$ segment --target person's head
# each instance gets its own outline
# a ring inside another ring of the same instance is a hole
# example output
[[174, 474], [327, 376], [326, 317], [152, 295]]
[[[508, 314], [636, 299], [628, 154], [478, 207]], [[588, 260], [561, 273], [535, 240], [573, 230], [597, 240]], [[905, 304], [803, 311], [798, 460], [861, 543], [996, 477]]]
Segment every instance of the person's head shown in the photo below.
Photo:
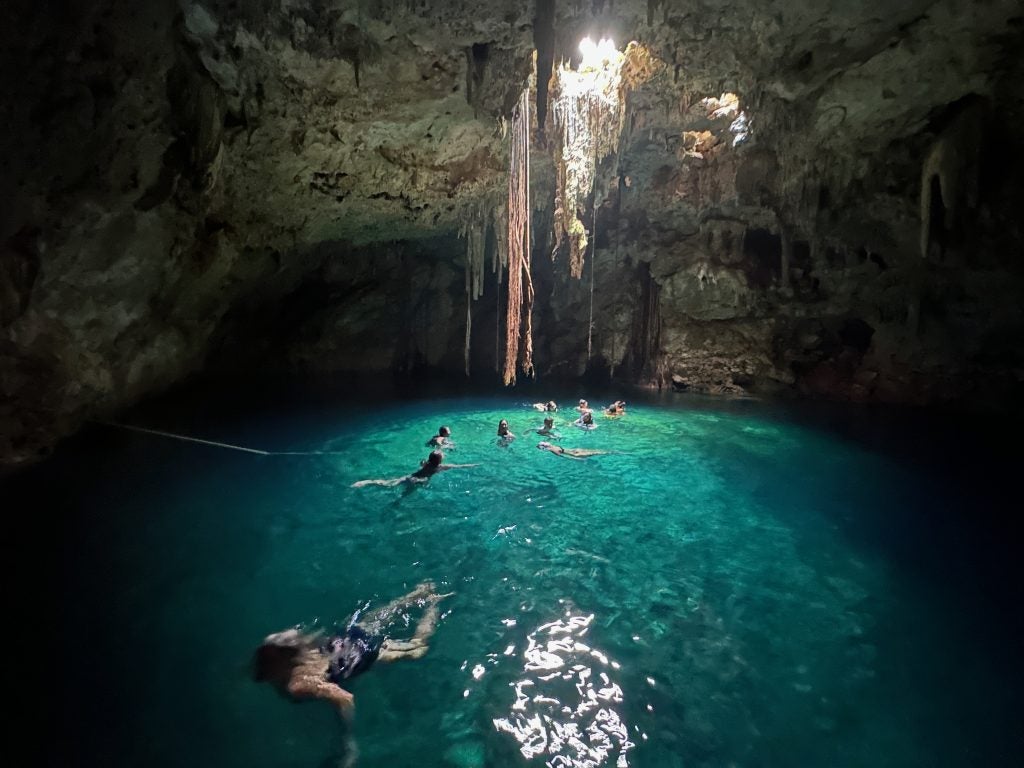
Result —
[[588, 411], [582, 414], [582, 422], [589, 425], [593, 423], [593, 416], [591, 412]]
[[552, 400], [547, 403], [545, 407], [547, 411], [557, 411], [557, 407], [556, 403]]
[[499, 421], [497, 434], [500, 436], [508, 434], [509, 430], [509, 426], [507, 420], [503, 419]]
[[433, 467], [437, 467], [443, 462], [444, 456], [442, 450], [433, 450], [429, 455], [427, 460], [427, 464]]
[[545, 429], [551, 429], [553, 426], [553, 418], [548, 417], [544, 419], [543, 424]]
[[295, 628], [268, 636], [257, 649], [252, 660], [251, 671], [254, 682], [263, 682], [286, 683], [305, 645], [301, 634]]
[[447, 426], [441, 426], [438, 431], [438, 436], [443, 437], [449, 437], [451, 434], [450, 428]]
[[584, 399], [581, 398], [579, 401], [579, 407], [581, 408], [585, 408], [589, 407], [588, 402]]

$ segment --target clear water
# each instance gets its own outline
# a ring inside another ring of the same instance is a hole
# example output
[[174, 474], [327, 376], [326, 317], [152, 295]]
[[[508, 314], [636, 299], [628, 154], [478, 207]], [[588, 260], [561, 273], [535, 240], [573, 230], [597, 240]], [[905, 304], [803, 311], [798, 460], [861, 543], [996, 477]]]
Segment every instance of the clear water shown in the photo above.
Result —
[[[563, 445], [614, 451], [576, 462], [535, 449], [541, 417], [513, 395], [337, 404], [296, 400], [226, 415], [208, 403], [135, 420], [212, 439], [272, 450], [325, 450], [323, 456], [259, 456], [131, 433], [94, 429], [49, 462], [5, 484], [30, 538], [48, 554], [33, 559], [38, 573], [56, 573], [41, 611], [56, 625], [56, 683], [62, 695], [50, 718], [54, 763], [115, 766], [540, 766], [834, 766], [1019, 765], [1022, 759], [1019, 528], [1012, 522], [1020, 503], [1000, 496], [1008, 478], [989, 475], [979, 447], [916, 423], [909, 427], [869, 412], [784, 413], [777, 406], [680, 398], [631, 402], [627, 416], [586, 433], [562, 423]], [[291, 704], [248, 678], [247, 661], [263, 635], [302, 622], [343, 620], [364, 603], [382, 604], [427, 578], [454, 592], [425, 659], [376, 667], [353, 682], [356, 716], [347, 727], [326, 703]], [[349, 487], [357, 479], [396, 477], [416, 469], [441, 423], [451, 425], [456, 446], [447, 460], [480, 466], [442, 473], [417, 490]], [[506, 448], [495, 444], [497, 420], [507, 418], [518, 439]], [[936, 444], [936, 433], [962, 453], [954, 460]]]

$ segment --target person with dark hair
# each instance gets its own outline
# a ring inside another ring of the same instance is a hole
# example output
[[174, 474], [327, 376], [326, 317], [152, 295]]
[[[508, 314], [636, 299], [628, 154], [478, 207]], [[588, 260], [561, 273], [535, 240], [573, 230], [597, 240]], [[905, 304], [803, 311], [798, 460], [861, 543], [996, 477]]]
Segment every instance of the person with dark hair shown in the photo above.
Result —
[[[294, 628], [268, 635], [254, 653], [252, 664], [252, 676], [255, 681], [270, 683], [282, 694], [296, 700], [319, 699], [331, 702], [346, 716], [354, 704], [354, 696], [342, 687], [349, 680], [366, 671], [377, 661], [388, 662], [422, 657], [428, 650], [427, 641], [435, 631], [438, 619], [438, 602], [453, 593], [438, 595], [432, 582], [423, 582], [408, 594], [361, 618], [358, 611], [344, 627], [337, 626], [325, 641], [323, 631], [307, 633]], [[415, 606], [425, 609], [412, 637], [404, 641], [391, 639], [387, 634], [391, 623], [401, 613]]]
[[618, 399], [604, 410], [605, 415], [615, 417], [624, 415], [626, 403]]
[[543, 441], [537, 444], [538, 449], [546, 450], [556, 455], [581, 460], [591, 456], [608, 454], [608, 451], [591, 449], [565, 448]]
[[507, 420], [503, 419], [499, 421], [497, 434], [501, 443], [506, 444], [515, 439], [515, 435], [510, 432]]
[[438, 434], [432, 437], [426, 444], [428, 447], [452, 449], [454, 445], [450, 439], [451, 431], [448, 426], [443, 425], [438, 429]]
[[373, 479], [361, 480], [353, 483], [352, 487], [363, 487], [371, 485], [376, 485], [386, 487], [393, 487], [404, 483], [412, 485], [426, 482], [434, 475], [440, 472], [458, 468], [468, 468], [478, 466], [477, 464], [444, 464], [444, 455], [441, 450], [436, 449], [429, 454], [426, 460], [422, 461], [420, 469], [410, 474], [398, 478], [386, 479]]
[[539, 411], [548, 412], [557, 412], [558, 408], [556, 402], [552, 400], [545, 403], [536, 403], [532, 404], [534, 409]]
[[593, 414], [591, 410], [588, 410], [581, 412], [581, 416], [574, 422], [574, 425], [582, 429], [590, 430], [595, 429], [597, 425], [594, 424], [593, 418]]

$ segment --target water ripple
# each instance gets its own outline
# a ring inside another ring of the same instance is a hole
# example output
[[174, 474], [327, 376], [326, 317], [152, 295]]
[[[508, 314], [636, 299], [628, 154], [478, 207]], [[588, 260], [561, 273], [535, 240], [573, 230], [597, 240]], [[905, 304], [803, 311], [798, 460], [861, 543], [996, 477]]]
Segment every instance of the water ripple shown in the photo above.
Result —
[[594, 768], [613, 764], [619, 768], [628, 768], [627, 752], [635, 745], [628, 739], [628, 729], [617, 708], [623, 702], [624, 692], [606, 670], [617, 671], [620, 665], [598, 649], [583, 642], [595, 615], [577, 616], [567, 613], [565, 618], [541, 625], [528, 634], [526, 649], [522, 652], [524, 676], [510, 683], [515, 697], [508, 716], [492, 720], [497, 731], [511, 734], [515, 738], [524, 757], [530, 759], [543, 757], [550, 768]]

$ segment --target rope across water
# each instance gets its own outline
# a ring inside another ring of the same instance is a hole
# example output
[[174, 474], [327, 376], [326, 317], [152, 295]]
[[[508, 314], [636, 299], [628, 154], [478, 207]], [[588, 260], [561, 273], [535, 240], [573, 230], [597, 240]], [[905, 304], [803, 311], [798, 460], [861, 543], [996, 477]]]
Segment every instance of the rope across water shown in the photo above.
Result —
[[216, 441], [131, 425], [113, 422], [98, 421], [94, 423], [104, 426], [153, 435], [189, 442], [265, 456], [305, 456], [328, 455], [341, 455], [342, 451], [267, 451]]

